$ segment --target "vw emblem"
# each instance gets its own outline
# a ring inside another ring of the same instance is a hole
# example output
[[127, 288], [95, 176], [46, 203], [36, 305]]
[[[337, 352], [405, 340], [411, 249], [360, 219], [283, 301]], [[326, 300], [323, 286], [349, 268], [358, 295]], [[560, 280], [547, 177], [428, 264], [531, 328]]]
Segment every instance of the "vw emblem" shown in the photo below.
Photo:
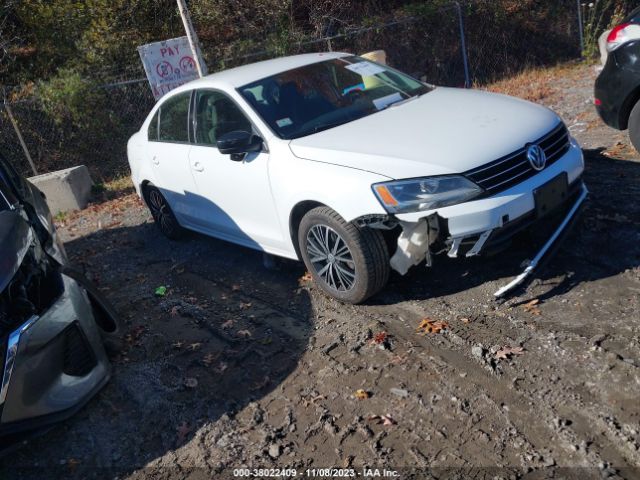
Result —
[[547, 158], [545, 152], [539, 145], [535, 144], [528, 147], [527, 152], [527, 158], [532, 167], [537, 171], [540, 171], [544, 169], [546, 164]]

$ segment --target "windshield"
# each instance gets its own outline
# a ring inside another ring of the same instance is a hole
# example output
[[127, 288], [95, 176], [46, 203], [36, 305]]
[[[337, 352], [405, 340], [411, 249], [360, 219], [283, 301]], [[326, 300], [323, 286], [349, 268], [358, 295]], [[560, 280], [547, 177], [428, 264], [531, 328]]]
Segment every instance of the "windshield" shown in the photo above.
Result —
[[293, 139], [331, 128], [377, 112], [396, 104], [431, 91], [430, 87], [408, 76], [386, 66], [371, 62], [355, 56], [350, 56], [325, 61], [308, 65], [280, 73], [244, 86], [238, 89], [241, 94], [278, 136], [284, 139]]

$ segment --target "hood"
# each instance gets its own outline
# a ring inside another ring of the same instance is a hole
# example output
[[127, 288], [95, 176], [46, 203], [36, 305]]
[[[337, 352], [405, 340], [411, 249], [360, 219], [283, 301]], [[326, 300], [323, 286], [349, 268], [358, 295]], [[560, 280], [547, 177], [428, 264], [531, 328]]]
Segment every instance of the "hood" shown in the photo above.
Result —
[[2, 292], [14, 276], [21, 264], [33, 240], [33, 234], [29, 224], [20, 214], [14, 211], [2, 211], [0, 214], [0, 292]]
[[425, 95], [352, 122], [289, 142], [293, 154], [300, 158], [365, 170], [394, 179], [461, 173], [502, 157], [545, 135], [561, 121], [557, 115], [547, 108], [516, 98], [480, 91], [439, 87]]

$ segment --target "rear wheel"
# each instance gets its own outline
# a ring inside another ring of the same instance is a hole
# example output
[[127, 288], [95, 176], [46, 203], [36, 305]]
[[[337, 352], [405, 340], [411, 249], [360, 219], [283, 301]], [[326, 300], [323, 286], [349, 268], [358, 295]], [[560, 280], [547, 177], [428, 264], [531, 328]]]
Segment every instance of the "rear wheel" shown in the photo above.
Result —
[[317, 285], [327, 294], [341, 301], [356, 304], [364, 301], [379, 291], [386, 285], [389, 275], [389, 257], [385, 240], [379, 231], [366, 228], [360, 228], [353, 224], [345, 222], [336, 212], [327, 207], [319, 207], [309, 211], [303, 218], [299, 226], [298, 239], [301, 254], [306, 267], [311, 273]]
[[159, 189], [151, 185], [147, 185], [144, 190], [144, 197], [147, 205], [157, 226], [164, 235], [170, 239], [177, 240], [183, 237], [185, 232], [178, 222], [173, 212], [165, 198], [162, 194]]
[[629, 135], [631, 142], [637, 151], [640, 152], [640, 100], [634, 107], [631, 112], [628, 123], [629, 129]]

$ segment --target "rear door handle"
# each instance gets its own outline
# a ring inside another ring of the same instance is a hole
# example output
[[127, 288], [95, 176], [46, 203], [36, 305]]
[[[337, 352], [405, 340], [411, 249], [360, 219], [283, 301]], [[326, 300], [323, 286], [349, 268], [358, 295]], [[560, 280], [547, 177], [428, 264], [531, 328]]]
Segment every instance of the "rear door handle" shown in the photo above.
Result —
[[154, 156], [152, 160], [153, 164], [155, 165], [159, 165], [160, 162], [159, 161], [157, 157], [158, 156]]
[[202, 172], [204, 169], [204, 168], [200, 162], [195, 162], [193, 165], [193, 169], [198, 172]]

